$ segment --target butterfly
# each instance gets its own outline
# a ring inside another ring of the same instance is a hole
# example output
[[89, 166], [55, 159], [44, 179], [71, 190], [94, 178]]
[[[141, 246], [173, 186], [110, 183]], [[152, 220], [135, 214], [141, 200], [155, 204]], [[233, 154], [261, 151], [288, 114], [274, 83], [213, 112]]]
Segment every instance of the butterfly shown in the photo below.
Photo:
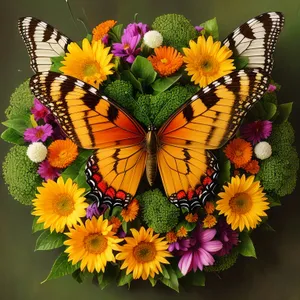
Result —
[[[254, 103], [260, 99], [267, 89], [269, 76], [272, 69], [274, 48], [284, 21], [282, 13], [270, 12], [257, 17], [242, 25], [224, 40], [223, 44], [227, 45], [236, 56], [247, 56], [249, 68], [233, 72], [219, 79], [202, 89], [187, 101], [157, 130], [152, 126], [146, 129], [113, 100], [105, 96], [97, 89], [75, 78], [50, 71], [49, 58], [65, 51], [70, 40], [62, 35], [57, 30], [43, 22], [29, 17], [20, 20], [19, 26], [30, 56], [33, 70], [38, 73], [31, 78], [30, 86], [33, 93], [54, 115], [68, 137], [80, 147], [95, 150], [94, 154], [88, 159], [86, 170], [87, 181], [91, 187], [90, 197], [109, 206], [126, 206], [135, 195], [145, 169], [148, 181], [152, 185], [159, 171], [166, 194], [171, 202], [178, 206], [192, 210], [196, 207], [204, 204], [207, 197], [213, 193], [219, 172], [218, 162], [211, 150], [218, 149], [234, 136], [242, 120]], [[47, 55], [40, 51], [47, 47]], [[60, 48], [53, 46], [56, 41]]]

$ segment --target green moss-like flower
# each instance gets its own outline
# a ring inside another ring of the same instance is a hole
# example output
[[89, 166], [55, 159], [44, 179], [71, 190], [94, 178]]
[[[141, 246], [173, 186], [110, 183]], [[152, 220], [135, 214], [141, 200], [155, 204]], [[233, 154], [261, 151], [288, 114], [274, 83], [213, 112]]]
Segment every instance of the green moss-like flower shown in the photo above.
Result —
[[173, 47], [180, 51], [183, 47], [187, 47], [189, 45], [189, 41], [197, 37], [197, 32], [191, 22], [182, 15], [176, 14], [167, 14], [158, 17], [153, 21], [152, 28], [156, 30], [161, 33], [163, 37], [163, 44], [169, 46]]
[[139, 95], [135, 103], [134, 112], [134, 117], [140, 122], [147, 126], [148, 126], [151, 124], [150, 115], [150, 109], [149, 111], [150, 105], [150, 100], [152, 96], [147, 94]]
[[139, 196], [138, 197], [138, 201], [139, 199], [142, 209], [142, 215], [143, 219], [149, 228], [150, 226], [154, 231], [158, 233], [165, 233], [169, 231], [177, 225], [180, 212], [179, 209], [169, 202], [168, 200], [162, 193], [159, 189], [154, 189], [156, 190], [146, 192]]
[[239, 253], [238, 248], [236, 247], [227, 255], [221, 257], [217, 257], [216, 256], [214, 265], [204, 267], [204, 271], [209, 272], [221, 272], [226, 270], [230, 268], [236, 263]]
[[25, 205], [31, 205], [31, 201], [35, 198], [36, 187], [40, 185], [42, 181], [37, 172], [38, 165], [34, 163], [26, 156], [27, 146], [17, 146], [12, 147], [6, 156], [3, 165], [3, 175], [5, 183], [8, 185], [8, 189], [13, 198]]
[[6, 109], [5, 113], [7, 118], [10, 119], [24, 117], [24, 115], [28, 115], [33, 104], [34, 97], [31, 93], [29, 86], [29, 79], [28, 79], [17, 88], [16, 89], [13, 93], [10, 98], [10, 104], [8, 108]]

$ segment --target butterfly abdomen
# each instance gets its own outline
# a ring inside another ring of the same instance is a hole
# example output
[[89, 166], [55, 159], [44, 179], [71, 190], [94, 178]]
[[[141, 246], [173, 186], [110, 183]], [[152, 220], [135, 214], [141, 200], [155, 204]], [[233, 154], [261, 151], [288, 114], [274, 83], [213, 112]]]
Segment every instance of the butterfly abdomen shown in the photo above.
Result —
[[149, 130], [146, 136], [146, 146], [147, 152], [146, 169], [146, 173], [147, 179], [150, 185], [151, 186], [152, 186], [155, 180], [157, 171], [157, 147], [158, 145], [156, 132], [153, 130]]

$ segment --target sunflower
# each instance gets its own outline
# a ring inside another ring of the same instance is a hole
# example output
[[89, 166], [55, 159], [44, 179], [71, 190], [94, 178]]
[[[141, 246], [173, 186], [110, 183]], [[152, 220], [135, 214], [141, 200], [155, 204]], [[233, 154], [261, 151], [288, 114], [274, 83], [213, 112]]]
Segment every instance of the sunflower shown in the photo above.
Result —
[[103, 38], [105, 38], [112, 27], [114, 27], [117, 22], [118, 21], [112, 20], [108, 20], [106, 21], [101, 23], [94, 28], [92, 32], [93, 36], [93, 41], [103, 41]]
[[159, 47], [154, 49], [155, 55], [149, 56], [148, 59], [151, 63], [152, 64], [154, 69], [162, 76], [168, 76], [174, 73], [182, 66], [183, 62], [183, 58], [182, 55], [175, 49], [176, 48], [163, 46], [164, 47]]
[[269, 209], [269, 205], [259, 181], [254, 182], [255, 177], [251, 176], [247, 178], [243, 174], [242, 177], [232, 177], [231, 182], [227, 186], [223, 186], [225, 191], [218, 194], [221, 199], [217, 201], [217, 205], [216, 209], [220, 211], [219, 214], [225, 214], [227, 223], [230, 224], [233, 230], [239, 228], [240, 231], [243, 231], [245, 227], [249, 230], [251, 228], [255, 228], [260, 221], [262, 216], [267, 216], [265, 210]]
[[165, 264], [169, 264], [165, 257], [172, 257], [171, 253], [167, 251], [168, 247], [168, 243], [163, 238], [159, 238], [159, 234], [153, 235], [153, 229], [149, 228], [148, 227], [147, 232], [144, 227], [141, 227], [139, 231], [135, 229], [130, 229], [133, 237], [129, 237], [125, 238], [126, 244], [118, 247], [120, 252], [115, 256], [119, 260], [124, 260], [121, 269], [126, 269], [126, 276], [133, 271], [133, 278], [137, 279], [141, 277], [145, 281], [149, 276], [154, 278], [155, 274], [162, 273], [161, 263]]
[[64, 183], [63, 177], [59, 177], [57, 181], [49, 180], [47, 182], [43, 182], [43, 186], [37, 188], [39, 194], [36, 194], [36, 199], [32, 200], [34, 208], [32, 215], [39, 217], [37, 223], [44, 223], [44, 228], [50, 228], [50, 231], [63, 232], [66, 225], [69, 227], [81, 222], [80, 218], [85, 217], [88, 205], [85, 201], [85, 199], [82, 195], [86, 190], [82, 188], [79, 190], [77, 184], [73, 183], [70, 178]]
[[139, 203], [137, 199], [133, 199], [127, 207], [127, 208], [122, 209], [121, 214], [125, 222], [133, 221], [137, 216], [139, 209]]
[[77, 157], [78, 155], [78, 149], [75, 143], [74, 143], [69, 139], [65, 139], [67, 140], [57, 140], [51, 143], [51, 144], [48, 148], [48, 160], [51, 166], [53, 167], [60, 168], [64, 168], [71, 164]]
[[63, 243], [68, 246], [65, 252], [69, 254], [69, 260], [74, 265], [80, 261], [81, 261], [80, 268], [83, 271], [86, 266], [88, 271], [92, 273], [95, 269], [99, 273], [100, 271], [104, 272], [107, 262], [115, 262], [115, 257], [112, 250], [117, 250], [117, 244], [123, 240], [115, 237], [115, 234], [112, 230], [112, 225], [108, 225], [108, 220], [103, 220], [102, 214], [98, 219], [94, 216], [91, 220], [87, 219], [84, 224], [74, 225], [74, 228], [71, 228], [69, 233], [64, 233], [70, 238]]
[[199, 36], [197, 42], [192, 40], [188, 43], [190, 48], [182, 48], [185, 55], [183, 59], [186, 64], [186, 70], [191, 77], [192, 75], [191, 81], [203, 87], [223, 76], [232, 72], [235, 68], [233, 63], [233, 59], [229, 59], [232, 55], [232, 51], [225, 46], [221, 46], [221, 41], [214, 42], [210, 35], [206, 41], [204, 36]]
[[105, 46], [101, 41], [95, 41], [91, 43], [85, 38], [82, 43], [82, 50], [77, 43], [73, 42], [68, 45], [68, 52], [64, 58], [63, 65], [60, 69], [65, 75], [69, 75], [79, 79], [98, 88], [101, 83], [107, 79], [107, 75], [113, 74], [112, 68], [114, 67], [114, 64], [110, 62], [113, 56], [112, 54], [109, 54], [110, 48]]

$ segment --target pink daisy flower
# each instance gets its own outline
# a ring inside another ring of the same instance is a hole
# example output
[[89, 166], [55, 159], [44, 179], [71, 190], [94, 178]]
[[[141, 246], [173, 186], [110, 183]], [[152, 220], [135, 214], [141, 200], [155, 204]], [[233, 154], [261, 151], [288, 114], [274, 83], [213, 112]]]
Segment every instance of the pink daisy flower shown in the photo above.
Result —
[[256, 144], [259, 142], [266, 139], [271, 135], [272, 129], [272, 122], [266, 120], [264, 121], [257, 121], [243, 125], [240, 129], [240, 132], [243, 138], [244, 138], [248, 141], [254, 143], [252, 144]]
[[51, 166], [48, 160], [46, 160], [41, 163], [40, 164], [37, 173], [46, 181], [50, 179], [50, 180], [54, 180], [60, 176], [59, 169], [55, 168]]
[[52, 126], [48, 124], [44, 124], [46, 125], [38, 126], [33, 128], [29, 128], [25, 130], [24, 135], [24, 140], [28, 142], [36, 142], [40, 141], [45, 142], [47, 138], [51, 136], [53, 132]]
[[44, 119], [45, 121], [45, 117], [50, 113], [48, 109], [42, 104], [40, 102], [38, 99], [34, 99], [34, 105], [32, 109], [31, 110], [32, 114], [33, 114], [36, 121], [41, 120], [39, 119]]

